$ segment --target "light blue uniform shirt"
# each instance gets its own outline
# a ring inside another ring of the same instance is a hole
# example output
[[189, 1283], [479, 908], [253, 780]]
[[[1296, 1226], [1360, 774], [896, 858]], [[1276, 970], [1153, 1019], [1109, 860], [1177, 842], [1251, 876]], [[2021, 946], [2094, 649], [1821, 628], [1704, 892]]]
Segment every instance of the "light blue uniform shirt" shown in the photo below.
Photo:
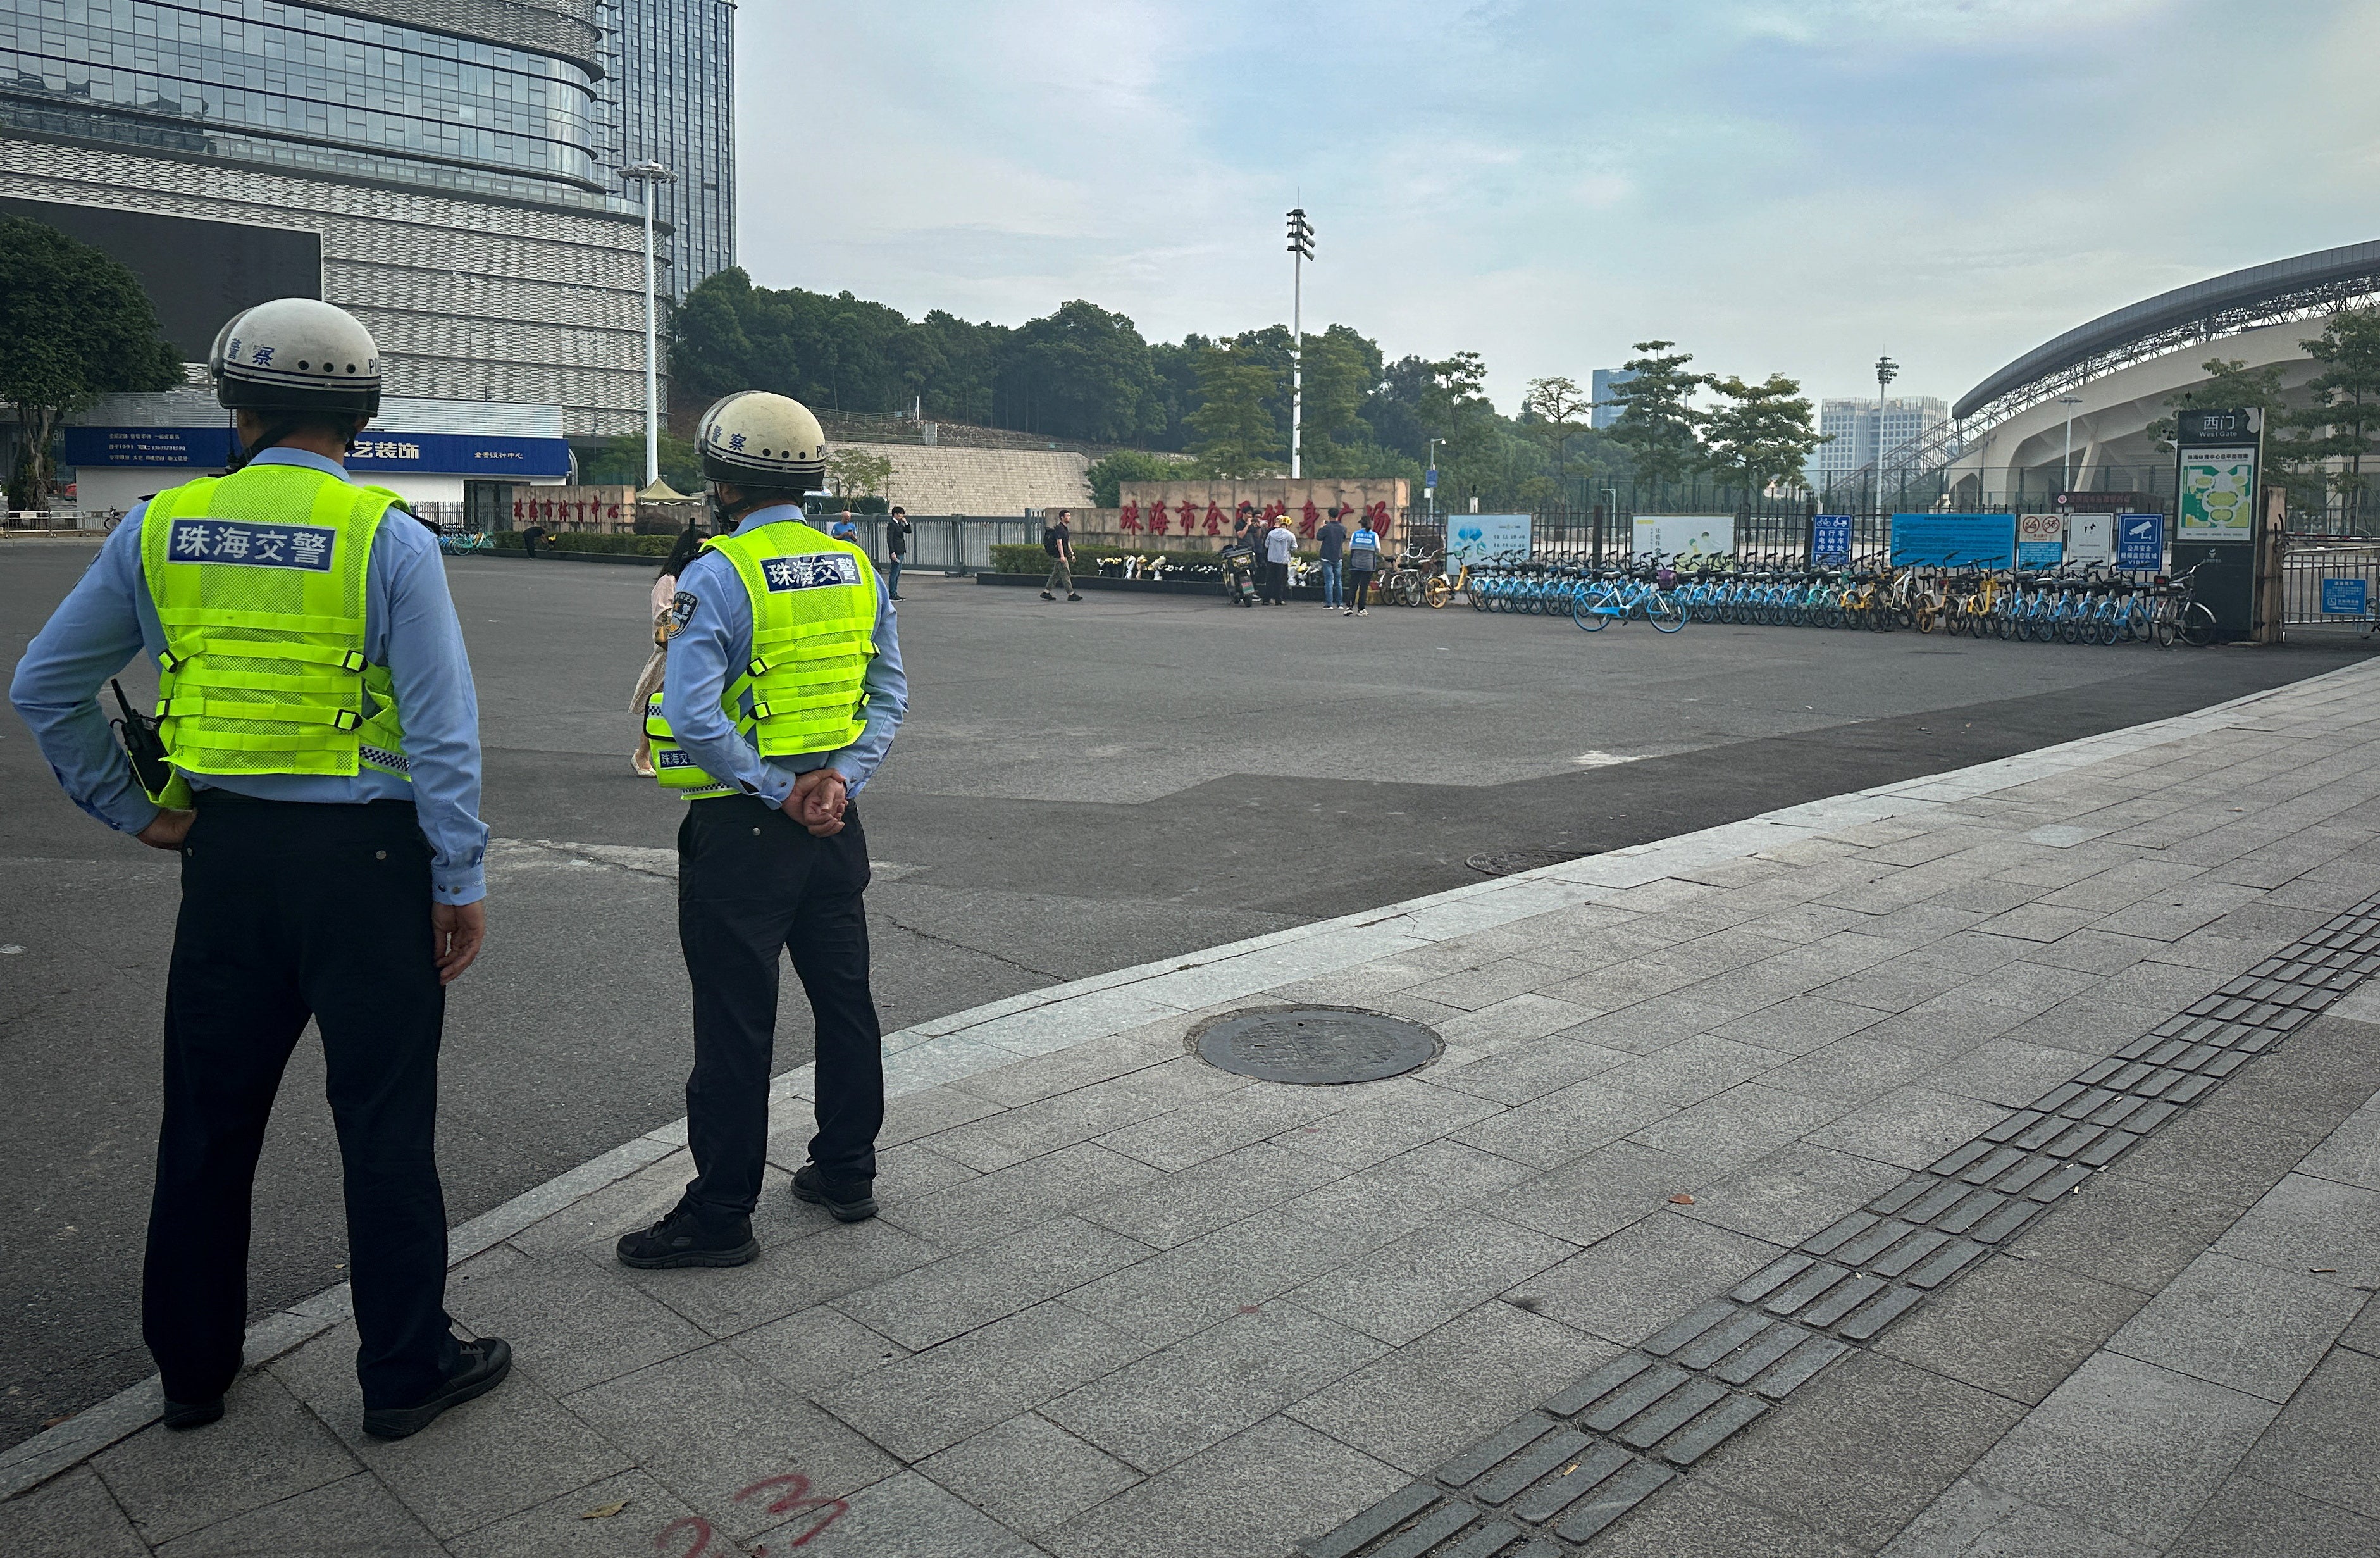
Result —
[[[365, 656], [391, 672], [412, 779], [363, 767], [356, 775], [188, 775], [193, 789], [218, 787], [261, 799], [344, 805], [387, 799], [412, 801], [433, 855], [433, 896], [441, 903], [466, 905], [484, 896], [485, 825], [480, 821], [480, 768], [476, 693], [435, 537], [409, 517], [394, 509], [377, 531], [367, 574]], [[145, 501], [115, 528], [90, 568], [32, 642], [14, 676], [10, 696], [68, 797], [86, 812], [122, 833], [138, 833], [159, 814], [139, 785], [97, 700], [102, 688], [138, 653], [155, 659], [166, 642], [142, 570], [141, 537]], [[271, 447], [249, 463], [297, 466], [347, 479], [339, 464], [310, 453]]]
[[[663, 714], [674, 739], [703, 772], [781, 808], [799, 773], [830, 765], [844, 776], [848, 793], [857, 796], [884, 757], [907, 708], [907, 687], [897, 641], [896, 616], [879, 574], [875, 651], [863, 677], [868, 708], [862, 732], [851, 745], [832, 752], [764, 761], [754, 740], [731, 723], [721, 705], [724, 688], [748, 665], [752, 653], [752, 613], [749, 594], [731, 562], [707, 549], [682, 571], [676, 590], [695, 603], [669, 646], [665, 663]], [[753, 510], [736, 526], [736, 533], [782, 521], [806, 522], [798, 506], [781, 505]]]

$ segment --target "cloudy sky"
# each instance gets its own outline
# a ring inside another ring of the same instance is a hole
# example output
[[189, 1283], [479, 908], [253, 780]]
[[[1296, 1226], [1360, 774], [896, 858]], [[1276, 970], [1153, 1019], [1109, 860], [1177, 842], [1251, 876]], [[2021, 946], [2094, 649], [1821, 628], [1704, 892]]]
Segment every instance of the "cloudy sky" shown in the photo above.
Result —
[[1343, 320], [1398, 355], [1482, 351], [1499, 406], [1512, 411], [1527, 378], [1617, 365], [1635, 339], [1672, 337], [1717, 372], [1791, 372], [1816, 394], [1860, 394], [1880, 351], [1904, 365], [1897, 391], [1950, 397], [2055, 332], [2160, 290], [2251, 263], [2378, 236], [2380, 5], [2345, 0], [913, 0], [899, 6], [745, 0], [738, 17], [740, 259], [757, 279], [1014, 323], [1078, 296], [1129, 313], [1152, 340], [1287, 321], [1290, 281], [1281, 213], [1302, 202], [1320, 235], [1306, 286], [1306, 328]]

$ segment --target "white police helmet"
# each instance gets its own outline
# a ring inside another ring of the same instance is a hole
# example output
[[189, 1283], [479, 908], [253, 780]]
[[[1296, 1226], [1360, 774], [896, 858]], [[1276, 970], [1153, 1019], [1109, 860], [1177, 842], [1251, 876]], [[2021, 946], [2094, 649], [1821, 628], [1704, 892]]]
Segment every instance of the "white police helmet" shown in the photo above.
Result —
[[371, 334], [346, 310], [312, 298], [274, 299], [245, 310], [225, 324], [211, 349], [208, 364], [220, 404], [227, 408], [295, 412], [346, 412], [368, 419], [379, 413], [382, 387], [379, 350]]
[[823, 432], [816, 417], [800, 402], [771, 392], [747, 391], [732, 394], [714, 402], [700, 420], [696, 444], [704, 477], [738, 485], [810, 493], [823, 488], [825, 457]]

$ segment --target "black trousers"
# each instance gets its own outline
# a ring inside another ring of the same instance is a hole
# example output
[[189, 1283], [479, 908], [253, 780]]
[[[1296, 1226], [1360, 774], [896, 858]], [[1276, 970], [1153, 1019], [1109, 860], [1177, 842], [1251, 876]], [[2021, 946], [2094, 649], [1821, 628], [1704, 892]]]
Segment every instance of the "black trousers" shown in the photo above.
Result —
[[221, 1394], [241, 1367], [252, 1184], [261, 1145], [285, 1066], [310, 1016], [320, 1029], [342, 1162], [359, 1378], [366, 1407], [415, 1406], [437, 1387], [455, 1354], [443, 1299], [447, 1226], [433, 1147], [443, 996], [433, 964], [430, 851], [409, 802], [333, 805], [225, 800], [209, 791], [183, 848], [182, 897], [169, 973], [164, 1038], [164, 1112], [144, 1271], [143, 1331], [169, 1399], [196, 1403]]
[[722, 1217], [752, 1212], [759, 1193], [768, 1137], [767, 1112], [782, 954], [789, 953], [812, 1008], [816, 1039], [816, 1133], [808, 1156], [831, 1180], [874, 1178], [874, 1145], [884, 1110], [880, 1021], [870, 993], [864, 894], [869, 875], [865, 837], [856, 805], [846, 810], [844, 830], [830, 838], [814, 837], [781, 811], [754, 797], [733, 796], [690, 802], [680, 830], [679, 926], [693, 996], [696, 1063], [686, 1089], [690, 1146], [697, 1171], [685, 1200], [706, 1213]]
[[1264, 584], [1263, 598], [1271, 603], [1278, 603], [1285, 602], [1289, 573], [1289, 564], [1269, 562], [1262, 565]]

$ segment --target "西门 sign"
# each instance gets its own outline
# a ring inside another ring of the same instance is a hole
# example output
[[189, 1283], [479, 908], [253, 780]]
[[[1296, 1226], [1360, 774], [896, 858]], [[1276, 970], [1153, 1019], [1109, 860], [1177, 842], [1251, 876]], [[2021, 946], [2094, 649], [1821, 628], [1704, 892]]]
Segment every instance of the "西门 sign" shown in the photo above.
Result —
[[1965, 514], [1913, 513], [1892, 515], [1889, 560], [1894, 566], [2010, 567], [2015, 564], [2017, 516], [2010, 514]]
[[2048, 569], [2057, 567], [2064, 558], [2066, 517], [2058, 513], [2021, 515], [2018, 520], [2016, 566], [2027, 569]]
[[1649, 560], [1659, 555], [1685, 565], [1704, 558], [1730, 554], [1733, 549], [1733, 517], [1730, 515], [1672, 516], [1639, 516], [1633, 521], [1633, 554], [1639, 559]]
[[2180, 456], [2180, 497], [2176, 541], [2186, 542], [2248, 542], [2253, 539], [2253, 508], [2257, 452], [2252, 446], [2182, 450]]
[[2321, 580], [2321, 611], [2323, 615], [2362, 616], [2369, 615], [2369, 585], [2367, 579], [2329, 578]]
[[1499, 557], [1527, 557], [1532, 542], [1532, 516], [1525, 514], [1495, 514], [1491, 515], [1462, 515], [1450, 517], [1443, 566], [1448, 577], [1453, 577], [1461, 566], [1479, 566]]
[[2117, 566], [2124, 570], [2154, 572], [2163, 567], [2165, 517], [2158, 513], [2126, 513], [2117, 517]]

